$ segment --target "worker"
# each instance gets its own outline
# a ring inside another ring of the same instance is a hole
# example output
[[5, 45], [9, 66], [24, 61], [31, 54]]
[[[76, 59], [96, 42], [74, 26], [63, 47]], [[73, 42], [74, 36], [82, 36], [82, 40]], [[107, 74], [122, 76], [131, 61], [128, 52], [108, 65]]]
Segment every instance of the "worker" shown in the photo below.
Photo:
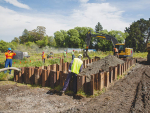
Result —
[[68, 75], [65, 81], [63, 88], [60, 92], [62, 93], [60, 94], [64, 94], [64, 93], [67, 88], [69, 84], [69, 82], [73, 75], [73, 91], [75, 95], [77, 92], [77, 76], [81, 71], [83, 67], [83, 61], [81, 60], [82, 56], [80, 53], [78, 56], [78, 58], [74, 58], [71, 62], [69, 66], [68, 73]]
[[42, 62], [45, 63], [45, 59], [46, 57], [44, 51], [42, 53]]
[[64, 50], [63, 54], [64, 58], [65, 58], [67, 54], [66, 50]]
[[116, 48], [114, 48], [114, 55], [119, 58], [118, 49]]
[[74, 52], [74, 50], [71, 52], [72, 56], [72, 61], [75, 57]]
[[[5, 68], [7, 68], [9, 64], [9, 67], [12, 67], [12, 62], [13, 56], [15, 56], [17, 54], [12, 51], [11, 52], [11, 48], [8, 48], [8, 52], [5, 52], [6, 59], [5, 64]], [[9, 71], [9, 74], [11, 74], [11, 68]], [[7, 71], [4, 71], [5, 74]]]

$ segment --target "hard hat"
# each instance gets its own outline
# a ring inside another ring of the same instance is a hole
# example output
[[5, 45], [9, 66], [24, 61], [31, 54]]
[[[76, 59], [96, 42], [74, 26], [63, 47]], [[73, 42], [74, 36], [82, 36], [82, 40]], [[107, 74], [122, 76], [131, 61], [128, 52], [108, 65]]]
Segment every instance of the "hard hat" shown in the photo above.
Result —
[[79, 54], [78, 57], [82, 57], [82, 54]]
[[11, 48], [9, 48], [7, 49], [11, 51]]
[[45, 51], [41, 52], [44, 53], [44, 52]]

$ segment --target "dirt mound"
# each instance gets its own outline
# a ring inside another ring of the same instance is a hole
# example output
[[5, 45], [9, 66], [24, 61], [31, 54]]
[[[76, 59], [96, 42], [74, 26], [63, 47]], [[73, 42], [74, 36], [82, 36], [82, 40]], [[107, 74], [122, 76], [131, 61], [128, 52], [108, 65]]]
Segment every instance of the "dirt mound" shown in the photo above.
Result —
[[135, 69], [131, 70], [125, 77], [125, 78], [115, 82], [114, 86], [110, 87], [107, 92], [88, 101], [85, 105], [79, 106], [74, 107], [63, 112], [64, 113], [78, 113], [83, 112], [83, 113], [87, 112], [92, 113], [129, 113], [129, 112], [134, 113], [149, 113], [150, 111], [150, 67], [146, 67], [142, 65], [138, 64], [139, 65], [136, 65]]
[[124, 62], [124, 61], [112, 55], [108, 55], [110, 56], [107, 56], [104, 58], [100, 60], [93, 62], [92, 63], [87, 65], [87, 68], [84, 68], [81, 72], [80, 74], [81, 76], [86, 75], [88, 80], [89, 82], [90, 80], [90, 75], [98, 73], [101, 68], [103, 71], [109, 71], [109, 67], [112, 66], [117, 66], [117, 64], [125, 63]]

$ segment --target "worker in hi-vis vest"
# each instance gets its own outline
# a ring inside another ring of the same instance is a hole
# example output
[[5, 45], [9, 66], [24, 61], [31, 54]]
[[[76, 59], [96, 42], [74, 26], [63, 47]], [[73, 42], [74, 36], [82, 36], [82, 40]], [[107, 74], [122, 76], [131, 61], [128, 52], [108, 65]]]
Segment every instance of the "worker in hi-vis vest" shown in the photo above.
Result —
[[73, 91], [75, 95], [77, 92], [77, 76], [81, 71], [83, 67], [83, 61], [81, 60], [82, 56], [80, 53], [78, 56], [78, 58], [74, 58], [71, 62], [69, 66], [69, 68], [68, 72], [69, 72], [64, 84], [63, 89], [59, 92], [64, 93], [67, 88], [69, 84], [69, 82], [73, 75]]
[[42, 62], [45, 63], [45, 59], [46, 57], [44, 52], [42, 52]]
[[66, 58], [67, 53], [65, 49], [63, 53], [64, 58]]
[[74, 50], [71, 52], [72, 56], [72, 61], [75, 57], [74, 52]]
[[[7, 68], [9, 64], [9, 67], [12, 67], [12, 62], [13, 56], [15, 56], [17, 54], [12, 51], [11, 52], [11, 48], [8, 48], [8, 52], [5, 52], [6, 59], [5, 64], [5, 68]], [[11, 68], [9, 71], [9, 74], [11, 74]], [[5, 74], [7, 71], [4, 71]]]

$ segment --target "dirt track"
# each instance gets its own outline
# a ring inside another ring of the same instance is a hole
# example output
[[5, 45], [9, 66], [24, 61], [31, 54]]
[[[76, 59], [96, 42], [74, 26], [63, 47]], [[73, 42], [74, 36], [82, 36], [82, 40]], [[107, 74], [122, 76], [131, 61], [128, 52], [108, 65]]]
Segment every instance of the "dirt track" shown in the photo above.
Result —
[[39, 113], [43, 112], [48, 113], [53, 112], [53, 113], [57, 112], [70, 113], [77, 113], [86, 112], [91, 113], [95, 112], [106, 113], [139, 113], [146, 113], [150, 112], [150, 95], [149, 97], [150, 91], [150, 65], [144, 65], [145, 61], [142, 59], [137, 60], [139, 61], [133, 69], [122, 79], [114, 83], [105, 93], [94, 98], [83, 98], [79, 100], [73, 98], [73, 96], [60, 96], [56, 94], [52, 95], [48, 94], [47, 95], [48, 89], [44, 88], [29, 88], [25, 86], [9, 85], [0, 85], [0, 112], [9, 113], [7, 112], [13, 113], [17, 113], [15, 112], [22, 113], [34, 113], [32, 112]]

